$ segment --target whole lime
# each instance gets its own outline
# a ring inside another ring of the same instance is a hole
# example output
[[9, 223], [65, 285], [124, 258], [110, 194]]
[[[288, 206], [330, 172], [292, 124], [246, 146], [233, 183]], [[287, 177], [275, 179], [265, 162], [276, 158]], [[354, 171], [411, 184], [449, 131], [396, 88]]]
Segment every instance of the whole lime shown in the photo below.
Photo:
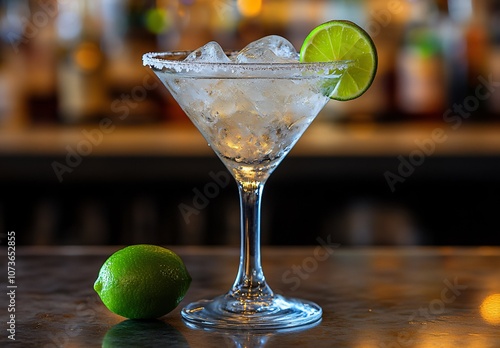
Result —
[[135, 319], [147, 319], [158, 318], [170, 312], [177, 307], [185, 295], [191, 282], [191, 278], [181, 258], [171, 250], [159, 246], [143, 244], [129, 246], [117, 251], [108, 258], [101, 267], [98, 277], [94, 284], [94, 288], [105, 305], [111, 311], [126, 318]]

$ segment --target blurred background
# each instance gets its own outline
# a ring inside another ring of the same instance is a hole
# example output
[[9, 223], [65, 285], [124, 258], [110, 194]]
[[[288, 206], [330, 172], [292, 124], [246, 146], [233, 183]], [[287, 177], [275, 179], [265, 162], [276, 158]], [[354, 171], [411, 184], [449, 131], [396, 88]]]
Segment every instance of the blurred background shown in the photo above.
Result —
[[217, 158], [153, 74], [141, 65], [143, 52], [196, 48], [214, 39], [226, 48], [239, 49], [255, 39], [272, 34], [285, 36], [298, 50], [307, 34], [317, 25], [331, 19], [349, 19], [360, 25], [373, 37], [379, 53], [379, 68], [372, 88], [360, 98], [349, 102], [331, 101], [266, 184], [263, 206], [262, 243], [276, 245], [317, 244], [319, 238], [346, 245], [500, 245], [500, 4], [493, 0], [316, 0], [0, 0], [0, 233], [15, 229], [19, 244], [117, 244], [148, 243], [217, 245], [239, 243], [239, 209], [236, 185]]

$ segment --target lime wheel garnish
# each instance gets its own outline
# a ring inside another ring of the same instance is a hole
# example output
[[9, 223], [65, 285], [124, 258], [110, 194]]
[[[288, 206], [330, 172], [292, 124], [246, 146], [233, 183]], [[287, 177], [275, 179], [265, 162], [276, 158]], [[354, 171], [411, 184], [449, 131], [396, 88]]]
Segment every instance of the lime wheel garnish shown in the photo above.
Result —
[[370, 86], [374, 79], [377, 68], [378, 61], [376, 48], [369, 34], [355, 23], [344, 20], [333, 20], [322, 24], [313, 29], [305, 39], [300, 51], [300, 62], [306, 63], [315, 62], [330, 62], [342, 60], [346, 60], [351, 61], [346, 70], [342, 74], [339, 80], [332, 80], [332, 84], [336, 84], [330, 97], [333, 99], [342, 101], [354, 99], [362, 95]]

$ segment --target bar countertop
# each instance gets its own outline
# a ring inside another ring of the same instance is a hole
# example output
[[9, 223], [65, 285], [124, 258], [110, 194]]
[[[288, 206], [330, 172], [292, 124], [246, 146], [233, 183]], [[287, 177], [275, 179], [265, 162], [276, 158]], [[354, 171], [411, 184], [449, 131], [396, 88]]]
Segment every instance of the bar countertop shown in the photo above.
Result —
[[[314, 247], [264, 247], [262, 252], [264, 269], [268, 282], [276, 293], [313, 300], [324, 309], [322, 321], [314, 326], [289, 332], [254, 332], [246, 330], [210, 331], [191, 329], [184, 324], [179, 312], [183, 305], [194, 300], [221, 294], [229, 289], [236, 274], [239, 252], [238, 248], [206, 247], [170, 247], [184, 259], [193, 280], [188, 293], [177, 309], [156, 321], [146, 322], [126, 320], [106, 309], [92, 287], [102, 263], [121, 246], [111, 247], [17, 247], [15, 257], [15, 276], [9, 278], [6, 248], [0, 264], [5, 273], [0, 279], [3, 293], [0, 312], [2, 327], [0, 341], [2, 347], [258, 347], [480, 347], [500, 347], [500, 247], [458, 248], [449, 247], [355, 248], [332, 246], [324, 243]], [[13, 325], [11, 314], [15, 314]]]

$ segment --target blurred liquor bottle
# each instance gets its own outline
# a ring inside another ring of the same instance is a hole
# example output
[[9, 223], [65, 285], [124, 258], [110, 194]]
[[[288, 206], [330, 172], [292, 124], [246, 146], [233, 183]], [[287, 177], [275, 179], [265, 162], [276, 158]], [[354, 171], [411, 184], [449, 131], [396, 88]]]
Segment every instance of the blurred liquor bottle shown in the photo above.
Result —
[[59, 42], [58, 77], [59, 110], [61, 122], [71, 124], [92, 121], [101, 117], [106, 103], [106, 88], [103, 73], [107, 59], [101, 48], [102, 24], [100, 0], [88, 0], [86, 1], [59, 2], [58, 27]]
[[149, 69], [145, 69], [142, 65], [142, 57], [144, 53], [158, 50], [159, 36], [167, 25], [169, 20], [167, 7], [163, 7], [163, 1], [143, 0], [108, 0], [103, 2], [104, 30], [103, 46], [109, 61], [104, 75], [109, 97], [105, 115], [110, 118], [117, 124], [135, 124], [148, 123], [160, 121], [164, 117], [162, 109], [165, 103], [164, 99], [160, 93], [166, 93], [159, 86], [159, 82]]
[[[482, 84], [483, 79], [487, 79], [488, 71], [489, 34], [487, 26], [489, 14], [487, 5], [489, 1], [481, 0], [470, 0], [472, 11], [466, 27], [465, 32], [467, 75], [467, 92], [466, 99], [459, 101], [471, 115], [467, 119], [469, 122], [489, 120], [487, 104], [487, 100], [481, 97], [477, 93], [477, 88]], [[468, 102], [473, 99], [475, 103]]]
[[487, 77], [489, 69], [488, 62], [489, 43], [488, 24], [488, 1], [460, 0], [447, 0], [448, 21], [443, 31], [443, 40], [445, 52], [447, 78], [449, 86], [448, 108], [454, 112], [452, 117], [456, 120], [460, 117], [462, 123], [489, 120], [488, 101], [482, 94], [478, 95], [478, 88]]
[[4, 0], [0, 0], [0, 126], [3, 128], [14, 128], [23, 127], [30, 122], [26, 114], [25, 101], [28, 96], [25, 88], [29, 85], [24, 82], [27, 68], [24, 61], [24, 55], [26, 47], [26, 39], [24, 33], [26, 20], [30, 15], [29, 3], [26, 1]]
[[443, 21], [441, 28], [443, 41], [443, 50], [445, 62], [445, 68], [446, 78], [448, 82], [448, 105], [451, 106], [462, 103], [468, 93], [469, 77], [469, 68], [467, 36], [470, 21], [472, 17], [472, 5], [471, 0], [447, 0], [446, 3], [442, 3], [443, 8], [443, 12], [447, 14]]
[[[488, 26], [488, 31], [490, 34], [490, 50], [488, 60], [487, 74], [485, 75], [486, 79], [490, 78], [497, 85], [500, 81], [500, 3], [496, 0], [490, 0], [488, 11], [489, 15]], [[492, 118], [497, 121], [500, 119], [500, 88], [497, 86], [489, 86], [492, 87], [490, 99], [489, 97], [487, 101]]]
[[7, 123], [8, 118], [11, 111], [11, 107], [10, 102], [12, 99], [9, 92], [9, 76], [7, 63], [5, 57], [5, 48], [3, 43], [0, 39], [0, 127]]
[[447, 85], [444, 70], [444, 63], [443, 50], [439, 27], [441, 18], [437, 4], [434, 0], [412, 0], [407, 2], [409, 17], [404, 30], [403, 39], [396, 60], [396, 87], [395, 94], [397, 107], [404, 117], [422, 120], [436, 120], [441, 118], [445, 108], [447, 97]]
[[58, 97], [57, 92], [57, 80], [56, 69], [57, 59], [55, 47], [56, 43], [55, 24], [54, 19], [58, 10], [55, 1], [40, 2], [32, 0], [24, 1], [18, 3], [24, 10], [15, 14], [23, 26], [23, 31], [17, 42], [12, 47], [15, 51], [16, 56], [22, 61], [25, 84], [23, 93], [27, 116], [30, 122], [37, 123], [53, 123], [57, 122]]

